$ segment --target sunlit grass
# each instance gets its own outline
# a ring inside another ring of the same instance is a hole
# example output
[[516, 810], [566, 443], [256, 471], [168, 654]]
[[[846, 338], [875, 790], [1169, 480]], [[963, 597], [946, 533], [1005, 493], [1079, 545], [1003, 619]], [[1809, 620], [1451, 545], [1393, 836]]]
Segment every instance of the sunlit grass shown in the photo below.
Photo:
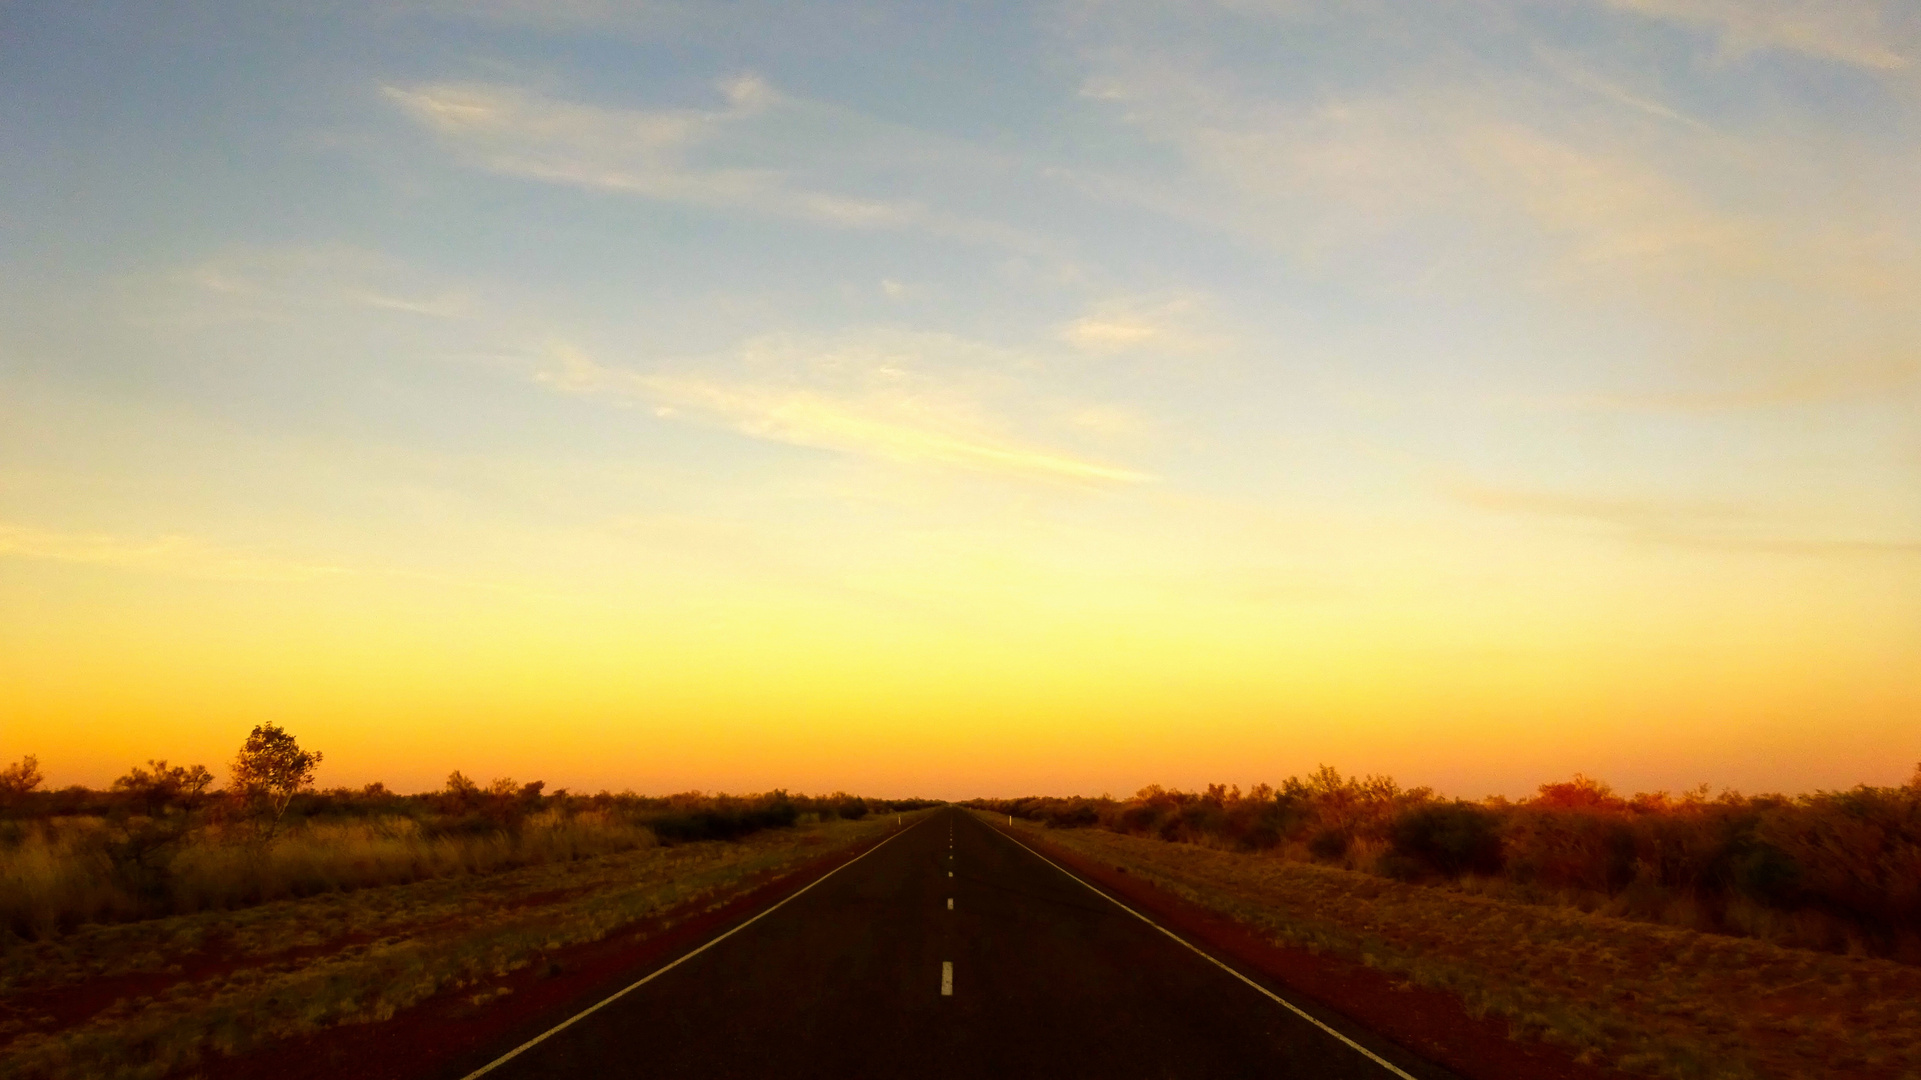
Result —
[[[213, 883], [213, 898], [253, 895], [245, 890], [359, 881], [362, 886], [229, 909], [206, 905], [192, 913], [134, 923], [89, 925], [47, 941], [12, 943], [0, 977], [0, 1044], [0, 1075], [25, 1078], [154, 1077], [195, 1064], [211, 1053], [241, 1053], [280, 1039], [339, 1025], [380, 1021], [438, 995], [454, 993], [483, 1004], [505, 993], [502, 977], [671, 909], [698, 910], [723, 902], [750, 882], [895, 827], [891, 815], [856, 821], [830, 817], [732, 840], [658, 846], [647, 835], [579, 821], [525, 829], [518, 841], [429, 839], [377, 823], [316, 826], [275, 843], [271, 874], [213, 855], [187, 879]], [[139, 984], [104, 1009], [85, 1016], [34, 1015], [65, 995]], [[594, 856], [587, 849], [618, 843], [628, 849]], [[382, 875], [413, 880], [394, 884], [369, 884]]]
[[95, 817], [50, 819], [17, 824], [15, 842], [0, 848], [0, 926], [22, 936], [46, 937], [82, 924], [160, 912], [176, 914], [237, 907], [343, 889], [355, 889], [588, 857], [655, 845], [654, 831], [604, 812], [547, 810], [530, 816], [516, 828], [439, 836], [419, 820], [404, 815], [297, 825], [264, 843], [242, 828], [197, 828], [148, 858], [166, 860], [164, 875], [134, 873], [112, 854], [131, 826]]

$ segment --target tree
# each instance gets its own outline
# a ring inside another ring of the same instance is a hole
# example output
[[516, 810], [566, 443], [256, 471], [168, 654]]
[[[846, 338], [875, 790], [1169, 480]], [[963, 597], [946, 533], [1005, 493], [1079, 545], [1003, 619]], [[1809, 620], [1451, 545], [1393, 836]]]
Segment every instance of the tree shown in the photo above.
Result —
[[36, 757], [28, 754], [18, 762], [0, 770], [0, 805], [12, 804], [39, 787], [43, 780]]
[[111, 784], [111, 789], [124, 800], [111, 816], [120, 826], [118, 837], [107, 844], [106, 852], [121, 885], [148, 898], [165, 894], [174, 854], [194, 825], [193, 808], [214, 778], [204, 766], [169, 766], [165, 760], [149, 760], [146, 767], [135, 766]]
[[166, 760], [150, 760], [145, 768], [134, 766], [126, 775], [112, 782], [112, 790], [127, 796], [131, 802], [145, 810], [149, 816], [155, 816], [176, 805], [191, 807], [213, 781], [211, 773], [202, 765], [168, 767]]
[[276, 725], [269, 723], [255, 726], [242, 747], [232, 766], [232, 789], [242, 797], [261, 807], [268, 818], [267, 839], [271, 838], [294, 795], [310, 786], [323, 755], [319, 752], [302, 750], [293, 735]]
[[476, 783], [459, 770], [454, 770], [448, 777], [441, 805], [445, 811], [456, 814], [465, 814], [477, 807], [481, 800], [481, 790]]
[[1535, 806], [1545, 808], [1625, 811], [1628, 803], [1616, 795], [1608, 784], [1577, 773], [1571, 781], [1539, 785], [1537, 796], [1528, 801]]

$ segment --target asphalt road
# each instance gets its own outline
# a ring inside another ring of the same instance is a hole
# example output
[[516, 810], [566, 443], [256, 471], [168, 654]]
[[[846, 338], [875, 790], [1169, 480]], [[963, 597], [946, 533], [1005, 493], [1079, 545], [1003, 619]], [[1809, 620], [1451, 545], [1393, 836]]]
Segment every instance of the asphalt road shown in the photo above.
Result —
[[[1327, 1033], [963, 811], [942, 809], [745, 928], [493, 1069], [487, 1080], [600, 1077], [911, 1077], [915, 1078], [1230, 1077], [1396, 1080], [1396, 1072]], [[1432, 1080], [1450, 1075], [1331, 1017], [1320, 1017], [1409, 1076]]]

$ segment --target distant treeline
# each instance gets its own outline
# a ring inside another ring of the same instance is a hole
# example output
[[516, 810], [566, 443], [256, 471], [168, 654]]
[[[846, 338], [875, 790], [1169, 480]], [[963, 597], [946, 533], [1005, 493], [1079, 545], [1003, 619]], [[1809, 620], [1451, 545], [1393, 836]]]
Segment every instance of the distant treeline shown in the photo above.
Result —
[[1348, 778], [1325, 766], [1312, 775], [1246, 791], [1215, 784], [1198, 793], [1147, 787], [1130, 799], [1034, 797], [965, 804], [1062, 828], [1094, 827], [1177, 842], [1257, 852], [1415, 881], [1438, 883], [1706, 930], [1759, 937], [1794, 946], [1867, 952], [1921, 963], [1921, 767], [1909, 784], [1792, 796], [1690, 793], [1619, 796], [1603, 783], [1583, 777], [1542, 785], [1530, 799], [1443, 799], [1427, 788], [1404, 789], [1386, 777]]
[[[543, 780], [523, 784], [506, 777], [481, 785], [455, 770], [441, 790], [406, 795], [388, 789], [384, 783], [291, 792], [282, 815], [287, 824], [392, 817], [412, 818], [434, 835], [476, 834], [514, 829], [534, 814], [592, 812], [651, 828], [662, 842], [732, 839], [760, 829], [786, 827], [808, 818], [860, 819], [869, 813], [903, 812], [937, 805], [937, 800], [870, 798], [840, 792], [812, 796], [779, 790], [744, 796], [695, 792], [650, 796], [628, 791], [581, 794], [559, 789], [549, 792]], [[134, 767], [104, 790], [78, 786], [43, 791], [36, 759], [29, 757], [0, 771], [0, 820], [22, 821], [63, 817], [161, 817], [191, 813], [207, 825], [233, 824], [255, 813], [244, 791], [211, 789], [212, 774], [203, 766], [171, 766], [164, 760]]]
[[[778, 790], [762, 794], [736, 795], [690, 792], [656, 796], [625, 792], [574, 793], [562, 788], [548, 793], [540, 780], [523, 785], [504, 777], [482, 786], [458, 774], [446, 790], [402, 795], [377, 782], [361, 788], [336, 788], [296, 793], [284, 813], [287, 825], [396, 816], [414, 819], [439, 835], [511, 830], [532, 815], [546, 811], [602, 813], [649, 826], [663, 842], [735, 838], [760, 829], [790, 826], [808, 817], [858, 819], [870, 813], [901, 812], [937, 805], [935, 800], [871, 798], [846, 794], [807, 795]], [[0, 818], [19, 821], [70, 816], [110, 817], [188, 811], [202, 813], [209, 823], [229, 823], [240, 818], [242, 809], [225, 791], [163, 791], [73, 788], [35, 792], [0, 805]]]
[[318, 755], [301, 750], [291, 735], [263, 724], [244, 745], [227, 790], [213, 790], [208, 769], [156, 761], [131, 769], [106, 789], [42, 790], [38, 762], [30, 757], [0, 770], [0, 933], [44, 937], [87, 923], [236, 908], [285, 898], [593, 857], [662, 844], [736, 840], [764, 830], [935, 806], [933, 800], [864, 798], [841, 792], [814, 797], [778, 790], [741, 796], [692, 792], [661, 796], [604, 792], [585, 796], [501, 777], [483, 786], [454, 771], [441, 791], [401, 795], [380, 784], [315, 791], [308, 787]]

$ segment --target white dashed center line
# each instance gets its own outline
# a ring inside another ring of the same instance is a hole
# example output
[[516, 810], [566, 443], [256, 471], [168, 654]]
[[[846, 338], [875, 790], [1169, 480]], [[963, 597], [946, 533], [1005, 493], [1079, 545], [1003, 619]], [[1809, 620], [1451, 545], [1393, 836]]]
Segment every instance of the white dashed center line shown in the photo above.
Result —
[[954, 899], [950, 897], [947, 901], [946, 905], [948, 910], [954, 910]]
[[941, 996], [953, 996], [953, 962], [942, 962]]

